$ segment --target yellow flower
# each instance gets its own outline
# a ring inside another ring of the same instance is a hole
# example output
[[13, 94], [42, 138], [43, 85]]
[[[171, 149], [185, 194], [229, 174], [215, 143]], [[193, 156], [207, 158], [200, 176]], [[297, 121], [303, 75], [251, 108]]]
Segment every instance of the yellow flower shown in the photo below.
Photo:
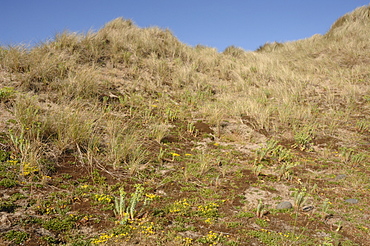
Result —
[[205, 223], [212, 224], [213, 220], [211, 218], [207, 218], [205, 221]]
[[158, 197], [158, 196], [154, 194], [148, 194], [150, 193], [144, 195], [146, 196], [146, 197], [150, 199], [154, 199]]

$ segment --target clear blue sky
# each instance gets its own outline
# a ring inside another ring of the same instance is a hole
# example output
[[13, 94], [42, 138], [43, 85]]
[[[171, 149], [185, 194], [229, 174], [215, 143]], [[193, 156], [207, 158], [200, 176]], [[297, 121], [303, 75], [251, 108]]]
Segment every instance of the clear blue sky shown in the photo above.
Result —
[[55, 34], [67, 30], [74, 32], [85, 32], [89, 30], [98, 30], [106, 23], [118, 17], [130, 19], [140, 27], [157, 26], [161, 28], [168, 28], [180, 41], [192, 46], [199, 44], [217, 48], [220, 52], [230, 45], [238, 46], [246, 50], [254, 50], [265, 43], [276, 41], [282, 42], [306, 38], [318, 33], [323, 35], [339, 17], [359, 7], [370, 3], [364, 0], [223, 0], [84, 0], [3, 0], [0, 6], [0, 45], [34, 44], [48, 40], [53, 38]]

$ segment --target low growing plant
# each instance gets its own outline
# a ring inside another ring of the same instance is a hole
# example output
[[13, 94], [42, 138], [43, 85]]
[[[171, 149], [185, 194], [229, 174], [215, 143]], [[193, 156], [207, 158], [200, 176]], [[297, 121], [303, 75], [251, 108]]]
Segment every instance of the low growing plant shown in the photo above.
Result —
[[17, 181], [12, 179], [7, 178], [3, 178], [5, 179], [0, 180], [0, 186], [7, 188], [9, 188], [13, 187], [17, 185]]
[[294, 139], [296, 143], [295, 143], [294, 147], [298, 147], [301, 151], [309, 151], [311, 150], [311, 146], [314, 136], [314, 127], [310, 125], [309, 125], [304, 126], [304, 127], [296, 129], [295, 132]]
[[27, 232], [21, 231], [12, 230], [7, 232], [6, 232], [3, 237], [8, 241], [12, 242], [12, 243], [20, 245], [24, 243], [29, 237], [29, 234]]

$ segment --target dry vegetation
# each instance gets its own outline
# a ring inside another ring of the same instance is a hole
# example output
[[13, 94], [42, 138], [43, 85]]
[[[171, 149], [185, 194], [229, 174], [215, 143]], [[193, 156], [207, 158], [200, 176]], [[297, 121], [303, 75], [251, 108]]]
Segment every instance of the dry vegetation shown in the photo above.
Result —
[[[0, 48], [0, 110], [1, 114], [0, 171], [0, 244], [19, 245], [181, 245], [369, 245], [370, 139], [370, 6], [364, 6], [338, 19], [326, 34], [288, 43], [268, 43], [251, 53], [230, 45], [222, 54], [211, 48], [202, 46], [190, 47], [178, 41], [169, 31], [156, 28], [138, 28], [130, 20], [115, 19], [98, 31], [85, 34], [61, 33], [53, 40], [28, 49], [21, 46]], [[279, 210], [274, 207], [284, 200], [294, 204], [292, 209]], [[348, 198], [357, 199], [358, 203], [344, 202]]]

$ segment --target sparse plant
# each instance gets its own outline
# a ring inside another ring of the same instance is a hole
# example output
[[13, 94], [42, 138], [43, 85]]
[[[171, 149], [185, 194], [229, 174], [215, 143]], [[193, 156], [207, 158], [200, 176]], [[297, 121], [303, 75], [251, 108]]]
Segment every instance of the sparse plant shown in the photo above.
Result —
[[262, 162], [266, 162], [269, 163], [274, 161], [278, 164], [292, 161], [293, 157], [293, 156], [290, 150], [283, 146], [278, 144], [279, 143], [277, 140], [271, 139], [267, 141], [266, 146], [261, 148], [256, 151], [256, 157], [254, 163], [256, 165]]
[[290, 162], [286, 162], [279, 165], [279, 163], [276, 168], [278, 175], [278, 181], [280, 181], [282, 179], [291, 180], [292, 176], [292, 168], [298, 165], [297, 163]]
[[185, 216], [189, 216], [191, 211], [191, 205], [187, 199], [185, 197], [184, 199], [176, 201], [172, 204], [171, 205], [169, 209], [169, 212], [172, 213], [179, 215]]
[[273, 151], [276, 147], [278, 145], [278, 141], [273, 139], [271, 139], [266, 142], [266, 146], [261, 148], [257, 150], [256, 155], [255, 163], [258, 162], [260, 162], [266, 158], [269, 154], [273, 152]]
[[256, 224], [262, 227], [268, 227], [269, 224], [267, 220], [261, 218], [257, 218], [255, 221]]
[[145, 164], [147, 164], [148, 153], [146, 149], [144, 149], [140, 144], [137, 148], [132, 151], [130, 155], [128, 160], [126, 161], [130, 176], [131, 175], [133, 175], [137, 173], [141, 168], [145, 167]]
[[260, 218], [264, 215], [265, 211], [264, 208], [265, 210], [265, 205], [262, 200], [263, 199], [259, 199], [257, 207], [256, 212], [257, 217]]
[[295, 204], [297, 211], [299, 210], [301, 206], [303, 206], [307, 199], [307, 193], [305, 189], [301, 190], [296, 190], [291, 194], [293, 195]]
[[12, 87], [4, 87], [0, 89], [0, 101], [4, 101], [9, 99], [13, 97], [16, 92], [14, 88]]
[[271, 154], [271, 158], [275, 159], [278, 163], [286, 162], [290, 162], [293, 158], [293, 156], [290, 150], [281, 145], [278, 145], [272, 150]]
[[169, 108], [166, 108], [165, 115], [166, 113], [166, 119], [168, 122], [172, 122], [176, 120], [177, 119], [178, 119], [179, 112], [177, 110]]
[[195, 136], [199, 134], [198, 133], [193, 122], [188, 122], [187, 127], [187, 131], [191, 134]]
[[151, 134], [156, 141], [157, 143], [161, 144], [162, 139], [165, 137], [168, 132], [168, 126], [163, 124], [159, 125], [154, 125], [152, 130], [151, 133]]
[[[131, 194], [131, 198], [126, 198], [127, 193], [121, 188], [119, 191], [120, 193], [118, 198], [115, 198], [115, 202], [114, 212], [119, 221], [120, 224], [126, 224], [130, 220], [134, 220], [137, 215], [147, 206], [148, 206], [153, 199], [158, 196], [151, 194], [144, 194], [144, 188], [140, 183], [135, 186], [135, 192]], [[138, 207], [138, 203], [141, 203], [141, 207], [139, 211]]]
[[9, 188], [13, 187], [17, 185], [17, 181], [13, 179], [5, 178], [4, 178], [0, 180], [0, 186], [7, 188]]
[[159, 150], [159, 152], [157, 158], [158, 162], [161, 163], [163, 162], [163, 159], [165, 155], [165, 151], [166, 152], [164, 148], [161, 146]]
[[43, 222], [43, 226], [45, 229], [57, 232], [61, 232], [70, 230], [75, 227], [76, 218], [71, 216], [68, 216], [64, 218], [54, 218], [47, 220]]
[[341, 147], [340, 149], [339, 147], [340, 154], [342, 158], [343, 161], [345, 162], [349, 162], [354, 154], [355, 154], [355, 150], [353, 148]]
[[209, 231], [207, 235], [200, 238], [197, 241], [201, 243], [206, 243], [212, 245], [216, 245], [225, 241], [227, 237], [222, 233], [212, 232], [214, 231]]
[[365, 154], [361, 153], [356, 153], [356, 150], [352, 148], [342, 147], [340, 149], [340, 154], [342, 158], [343, 161], [352, 165], [353, 166], [354, 166], [361, 164], [364, 160], [365, 162], [366, 158]]
[[351, 162], [352, 166], [356, 166], [357, 165], [362, 164], [362, 163], [366, 158], [366, 157], [363, 153], [360, 153], [352, 155], [350, 159], [350, 164]]
[[9, 230], [11, 231], [6, 232], [3, 237], [8, 241], [12, 242], [12, 243], [20, 245], [24, 243], [30, 236], [27, 232], [23, 231]]
[[204, 151], [202, 151], [202, 153], [196, 156], [199, 158], [196, 161], [198, 162], [199, 168], [197, 171], [198, 171], [198, 175], [202, 176], [203, 175], [210, 169], [212, 161], [212, 157]]
[[360, 120], [356, 122], [356, 128], [357, 128], [359, 132], [364, 133], [369, 132], [370, 130], [370, 124], [369, 120], [368, 120], [362, 119], [364, 120]]
[[314, 138], [314, 127], [310, 125], [304, 125], [306, 126], [296, 129], [295, 132], [294, 138], [295, 142], [294, 147], [296, 147], [300, 149], [302, 151], [310, 151], [312, 147], [311, 145]]
[[129, 213], [127, 211], [125, 196], [126, 196], [126, 193], [122, 188], [119, 190], [120, 192], [119, 198], [116, 197], [115, 200], [115, 207], [114, 212], [121, 224], [126, 224], [128, 220], [130, 217]]
[[261, 172], [264, 167], [264, 165], [260, 163], [261, 164], [255, 164], [253, 167], [253, 172], [256, 177], [258, 177], [261, 173]]
[[331, 204], [332, 203], [328, 200], [330, 199], [325, 199], [322, 206], [322, 211], [326, 214], [327, 214]]

